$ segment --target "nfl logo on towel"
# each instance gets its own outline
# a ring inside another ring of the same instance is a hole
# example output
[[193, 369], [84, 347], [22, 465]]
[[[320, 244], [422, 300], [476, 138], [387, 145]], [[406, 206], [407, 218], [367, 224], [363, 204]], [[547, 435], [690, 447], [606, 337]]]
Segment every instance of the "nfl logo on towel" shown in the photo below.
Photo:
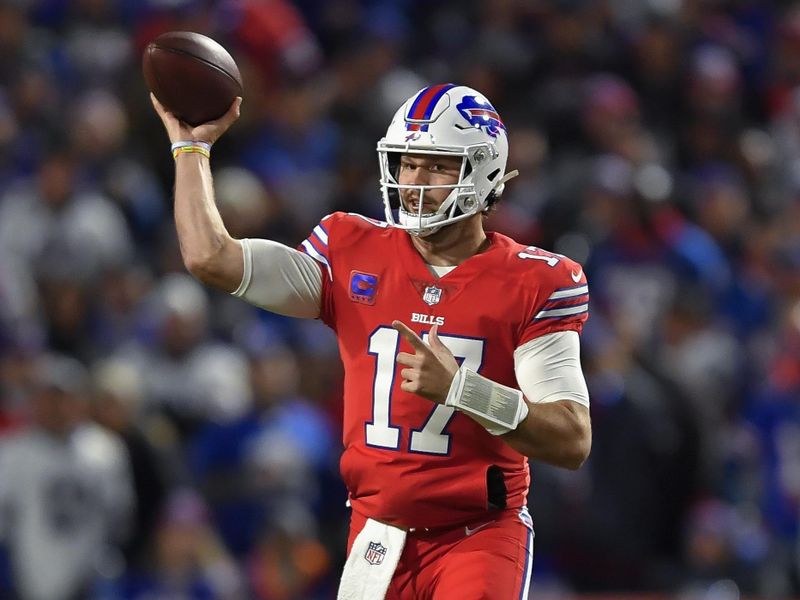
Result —
[[434, 285], [426, 287], [423, 296], [423, 301], [430, 305], [436, 304], [441, 300], [442, 290]]
[[382, 563], [388, 549], [379, 542], [370, 542], [367, 550], [365, 554], [365, 559], [372, 565], [379, 565]]

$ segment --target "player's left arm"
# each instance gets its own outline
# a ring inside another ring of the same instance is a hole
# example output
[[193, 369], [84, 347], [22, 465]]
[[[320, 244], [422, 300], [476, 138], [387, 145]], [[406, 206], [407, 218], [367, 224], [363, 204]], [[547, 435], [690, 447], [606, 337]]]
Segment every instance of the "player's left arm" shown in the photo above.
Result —
[[530, 247], [517, 256], [531, 264], [538, 282], [530, 288], [538, 290], [514, 354], [514, 369], [520, 393], [520, 412], [506, 432], [499, 432], [507, 444], [528, 457], [571, 469], [579, 468], [589, 455], [592, 439], [588, 391], [580, 363], [580, 332], [588, 316], [589, 288], [582, 266], [566, 257]]
[[[552, 272], [547, 296], [536, 304], [529, 322], [520, 336], [520, 345], [514, 353], [515, 371], [519, 390], [493, 381], [459, 364], [438, 337], [437, 327], [432, 327], [427, 345], [406, 325], [397, 321], [392, 324], [414, 348], [415, 354], [398, 353], [397, 362], [403, 365], [401, 389], [455, 408], [464, 413], [527, 457], [570, 469], [578, 469], [585, 461], [591, 449], [591, 427], [588, 392], [580, 363], [579, 333], [588, 313], [588, 285], [579, 265], [561, 257], [552, 264], [560, 269]], [[556, 256], [543, 252], [544, 258]]]
[[574, 331], [557, 331], [532, 340], [515, 351], [515, 371], [527, 414], [520, 420], [515, 429], [503, 434], [502, 439], [519, 452], [531, 458], [566, 468], [577, 469], [583, 464], [590, 452], [592, 437], [588, 392], [580, 363], [579, 335]]
[[503, 440], [516, 450], [527, 457], [557, 466], [575, 470], [582, 466], [590, 453], [592, 437], [589, 409], [570, 400], [562, 400], [540, 405], [529, 405], [528, 415], [514, 430], [502, 436]]
[[492, 435], [500, 435], [505, 442], [527, 457], [570, 469], [578, 469], [588, 456], [591, 445], [591, 430], [588, 393], [580, 366], [578, 335], [575, 331], [561, 331], [542, 336], [523, 345], [515, 353], [515, 370], [521, 390], [502, 385], [458, 365], [453, 355], [438, 337], [438, 325], [431, 328], [428, 345], [404, 323], [396, 320], [393, 325], [413, 347], [414, 354], [399, 352], [396, 361], [406, 368], [401, 370], [401, 389], [439, 403], [454, 407], [485, 427]]

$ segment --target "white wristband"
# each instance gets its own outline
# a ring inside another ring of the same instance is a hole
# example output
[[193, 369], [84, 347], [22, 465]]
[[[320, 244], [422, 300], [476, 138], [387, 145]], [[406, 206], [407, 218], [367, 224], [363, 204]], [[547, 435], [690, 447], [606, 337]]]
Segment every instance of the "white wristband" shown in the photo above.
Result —
[[174, 142], [171, 146], [171, 151], [173, 152], [177, 149], [185, 147], [197, 146], [201, 147], [210, 152], [211, 148], [211, 144], [203, 141], [180, 141]]
[[445, 404], [463, 412], [485, 427], [493, 435], [500, 435], [513, 431], [528, 414], [529, 410], [522, 393], [518, 390], [495, 382], [461, 366], [451, 384]]

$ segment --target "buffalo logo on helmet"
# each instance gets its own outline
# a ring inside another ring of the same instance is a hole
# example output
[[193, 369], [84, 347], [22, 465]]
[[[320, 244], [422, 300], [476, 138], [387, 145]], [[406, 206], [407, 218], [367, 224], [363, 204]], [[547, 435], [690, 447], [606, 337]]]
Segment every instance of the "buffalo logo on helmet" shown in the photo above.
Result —
[[486, 100], [479, 101], [474, 95], [468, 95], [463, 97], [461, 102], [457, 106], [458, 111], [470, 125], [472, 127], [484, 129], [487, 134], [494, 138], [499, 134], [501, 130], [505, 131], [506, 129], [499, 115], [492, 105]]

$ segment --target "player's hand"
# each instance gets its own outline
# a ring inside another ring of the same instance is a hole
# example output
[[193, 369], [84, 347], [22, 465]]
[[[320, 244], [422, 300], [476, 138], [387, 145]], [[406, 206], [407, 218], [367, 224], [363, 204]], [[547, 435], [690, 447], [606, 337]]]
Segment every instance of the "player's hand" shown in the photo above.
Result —
[[429, 334], [429, 340], [430, 344], [426, 344], [417, 334], [401, 321], [395, 320], [392, 325], [411, 345], [416, 352], [413, 354], [398, 352], [396, 362], [408, 368], [401, 370], [402, 383], [401, 389], [421, 396], [425, 398], [441, 404], [445, 402], [450, 386], [459, 366], [452, 353], [441, 341], [438, 336], [438, 325], [434, 325]]
[[220, 118], [194, 127], [178, 119], [158, 101], [155, 95], [151, 93], [150, 98], [155, 109], [162, 121], [168, 134], [171, 143], [182, 141], [200, 141], [212, 144], [237, 120], [240, 114], [241, 97], [236, 97], [227, 112]]

